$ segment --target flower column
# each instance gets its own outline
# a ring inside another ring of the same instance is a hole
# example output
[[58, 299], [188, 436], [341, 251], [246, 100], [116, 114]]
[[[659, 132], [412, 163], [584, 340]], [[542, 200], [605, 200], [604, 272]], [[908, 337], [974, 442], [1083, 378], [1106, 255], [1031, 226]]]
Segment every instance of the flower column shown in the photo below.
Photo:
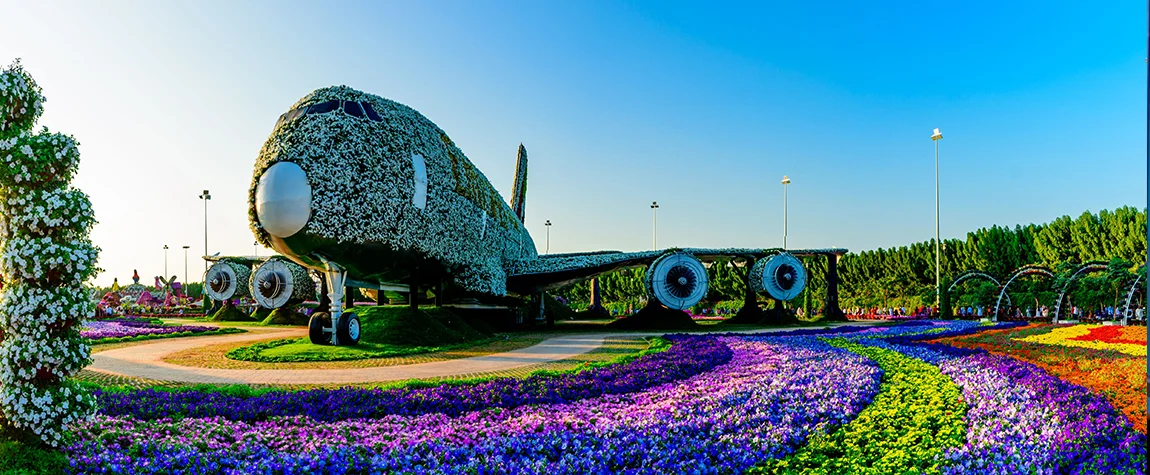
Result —
[[0, 326], [4, 338], [0, 343], [0, 422], [28, 441], [61, 446], [67, 425], [93, 412], [93, 398], [67, 378], [90, 363], [90, 348], [78, 331], [84, 320], [94, 314], [94, 304], [82, 283], [95, 274], [98, 250], [87, 237], [95, 221], [87, 195], [68, 185], [79, 164], [79, 154], [75, 140], [67, 135], [31, 131], [43, 108], [39, 88], [18, 62], [0, 72], [0, 275], [5, 283], [0, 294]]

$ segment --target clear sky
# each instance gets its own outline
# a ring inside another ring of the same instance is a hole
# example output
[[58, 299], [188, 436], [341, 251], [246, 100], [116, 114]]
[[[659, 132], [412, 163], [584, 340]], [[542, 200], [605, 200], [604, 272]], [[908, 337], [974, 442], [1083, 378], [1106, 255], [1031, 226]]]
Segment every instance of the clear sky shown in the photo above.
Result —
[[934, 235], [934, 149], [930, 130], [941, 127], [941, 232], [945, 239], [991, 224], [1041, 223], [1058, 216], [1127, 205], [1146, 206], [1146, 4], [1129, 0], [1097, 2], [756, 2], [747, 4], [570, 1], [280, 2], [73, 2], [0, 0], [0, 64], [19, 57], [49, 98], [41, 125], [78, 137], [83, 163], [75, 183], [91, 195], [99, 222], [92, 236], [101, 249], [99, 285], [126, 281], [137, 268], [146, 283], [163, 272], [165, 243], [172, 247], [168, 272], [183, 277], [183, 244], [192, 246], [189, 271], [194, 282], [203, 270], [203, 189], [210, 189], [209, 253], [252, 254], [254, 240], [247, 223], [246, 198], [255, 157], [277, 119], [295, 100], [319, 87], [343, 84], [408, 104], [439, 124], [508, 199], [518, 143], [527, 146], [531, 160], [526, 223], [542, 252], [547, 218], [552, 221], [551, 252], [651, 248], [651, 200], [659, 200], [659, 246], [766, 247], [782, 245], [782, 175], [790, 175], [788, 244], [792, 247], [845, 247], [857, 251], [927, 240]]

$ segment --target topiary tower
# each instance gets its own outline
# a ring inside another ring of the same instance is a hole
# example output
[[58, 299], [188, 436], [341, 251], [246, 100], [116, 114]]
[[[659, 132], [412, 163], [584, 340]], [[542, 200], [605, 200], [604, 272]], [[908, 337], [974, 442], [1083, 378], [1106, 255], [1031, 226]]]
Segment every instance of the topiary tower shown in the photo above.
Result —
[[78, 329], [94, 313], [95, 305], [83, 283], [97, 272], [96, 261], [99, 249], [90, 242], [89, 233], [95, 221], [88, 196], [68, 185], [79, 165], [78, 145], [71, 136], [31, 130], [42, 112], [44, 99], [39, 88], [18, 62], [0, 71], [0, 273], [4, 284], [0, 294], [0, 327], [3, 335], [0, 352], [0, 424], [26, 442], [60, 446], [67, 426], [93, 412], [94, 399], [68, 378], [91, 362], [90, 348]]

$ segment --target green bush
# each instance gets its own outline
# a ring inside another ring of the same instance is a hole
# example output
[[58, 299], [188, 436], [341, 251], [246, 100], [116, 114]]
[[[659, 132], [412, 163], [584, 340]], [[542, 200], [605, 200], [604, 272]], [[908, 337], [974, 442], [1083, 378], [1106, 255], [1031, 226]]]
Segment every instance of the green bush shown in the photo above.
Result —
[[59, 451], [41, 448], [9, 440], [0, 435], [0, 475], [52, 475], [63, 473], [68, 464], [65, 455]]

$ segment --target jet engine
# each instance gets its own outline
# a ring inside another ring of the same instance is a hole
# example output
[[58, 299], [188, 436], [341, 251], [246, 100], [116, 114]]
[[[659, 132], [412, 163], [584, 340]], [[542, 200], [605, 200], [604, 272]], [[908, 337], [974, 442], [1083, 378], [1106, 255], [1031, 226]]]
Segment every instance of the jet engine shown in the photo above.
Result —
[[273, 257], [257, 267], [252, 272], [248, 283], [250, 293], [258, 304], [263, 308], [273, 309], [282, 307], [290, 302], [301, 302], [315, 297], [316, 293], [315, 283], [307, 269], [295, 263], [279, 257]]
[[670, 309], [679, 310], [686, 310], [699, 302], [706, 294], [709, 284], [707, 271], [703, 264], [693, 256], [682, 252], [675, 252], [659, 257], [647, 269], [645, 279], [646, 290], [649, 298]]
[[223, 301], [235, 298], [250, 296], [248, 285], [242, 285], [250, 279], [251, 270], [249, 266], [225, 260], [221, 260], [210, 267], [205, 275], [204, 293], [213, 301]]
[[807, 281], [807, 274], [801, 262], [794, 256], [786, 252], [782, 252], [765, 259], [758, 260], [751, 269], [749, 275], [749, 282], [753, 291], [760, 294], [764, 293], [775, 299], [786, 301], [791, 300], [798, 296], [804, 289]]

